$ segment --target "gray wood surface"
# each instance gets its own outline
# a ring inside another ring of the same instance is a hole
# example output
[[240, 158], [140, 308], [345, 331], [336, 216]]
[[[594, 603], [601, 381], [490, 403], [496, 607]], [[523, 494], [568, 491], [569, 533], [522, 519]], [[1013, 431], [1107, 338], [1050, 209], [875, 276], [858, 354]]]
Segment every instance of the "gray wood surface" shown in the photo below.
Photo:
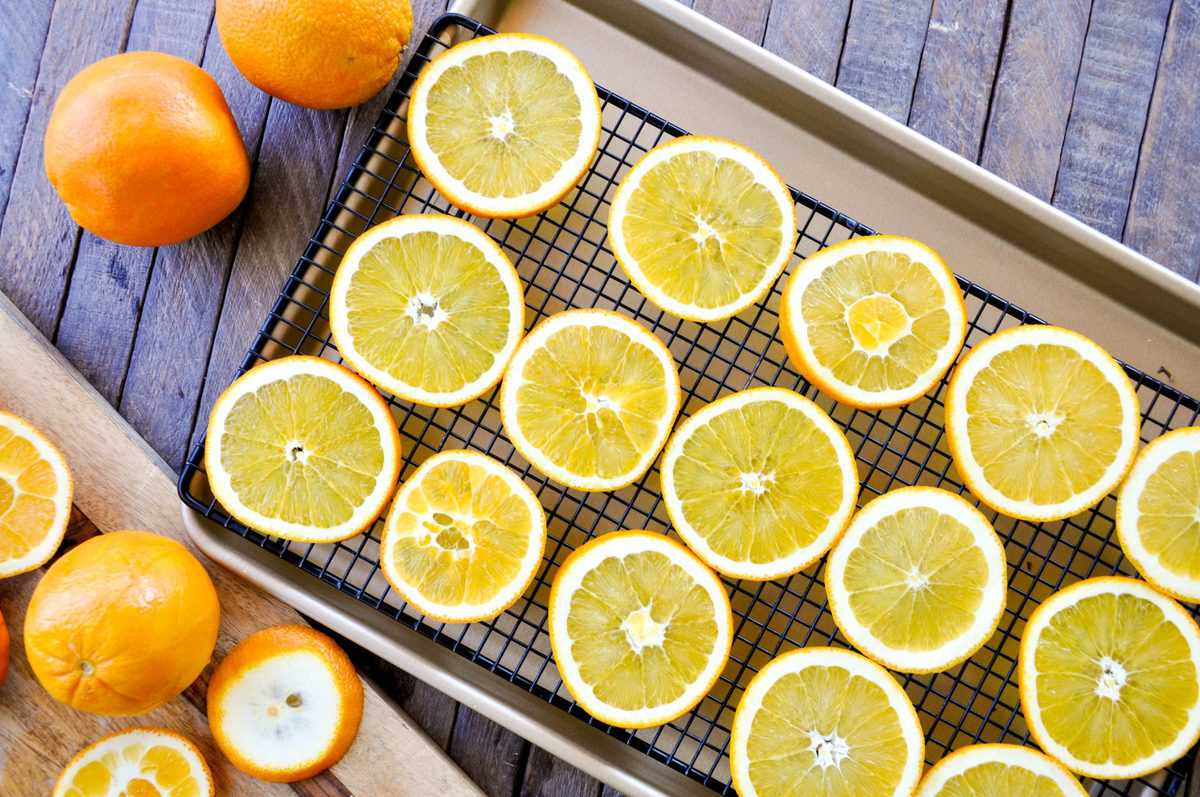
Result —
[[[212, 21], [212, 0], [0, 0], [0, 287], [49, 335], [170, 463], [180, 464], [203, 428], [211, 402], [229, 380], [336, 185], [348, 169], [387, 94], [349, 111], [314, 112], [273, 100], [247, 83], [230, 63]], [[1200, 271], [1200, 0], [694, 0], [681, 0], [709, 17], [1118, 239], [1194, 280]], [[244, 205], [216, 228], [184, 244], [154, 250], [116, 247], [78, 230], [44, 178], [41, 139], [56, 94], [75, 71], [108, 54], [139, 48], [163, 49], [201, 64], [222, 86], [255, 166]], [[615, 792], [364, 651], [348, 646], [358, 666], [384, 687], [491, 795], [614, 796]], [[416, 31], [422, 31], [445, 6], [444, 0], [416, 0]]]

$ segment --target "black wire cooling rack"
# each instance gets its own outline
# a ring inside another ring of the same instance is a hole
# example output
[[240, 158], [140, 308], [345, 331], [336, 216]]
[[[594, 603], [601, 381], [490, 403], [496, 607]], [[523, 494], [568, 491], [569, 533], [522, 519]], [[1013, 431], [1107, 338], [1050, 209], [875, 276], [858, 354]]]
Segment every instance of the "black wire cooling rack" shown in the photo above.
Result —
[[[670, 529], [659, 495], [657, 467], [635, 485], [606, 494], [583, 494], [549, 482], [516, 454], [504, 435], [494, 392], [461, 408], [432, 410], [388, 397], [406, 444], [403, 477], [438, 449], [468, 447], [482, 450], [515, 469], [534, 488], [547, 512], [549, 537], [542, 569], [522, 600], [491, 623], [448, 625], [426, 619], [407, 607], [389, 588], [377, 564], [381, 522], [364, 535], [333, 545], [296, 544], [262, 536], [231, 519], [209, 493], [203, 471], [203, 443], [190, 452], [179, 483], [182, 500], [209, 519], [495, 674], [720, 793], [731, 794], [726, 747], [734, 709], [749, 677], [782, 650], [813, 644], [849, 645], [838, 633], [827, 608], [820, 566], [776, 582], [726, 582], [736, 617], [731, 659], [717, 684], [695, 710], [667, 726], [634, 732], [605, 726], [579, 709], [559, 682], [546, 636], [546, 602], [557, 565], [571, 550], [594, 535], [621, 528]], [[965, 493], [951, 466], [942, 428], [944, 382], [933, 393], [902, 409], [868, 412], [841, 406], [816, 391], [791, 367], [777, 335], [781, 279], [763, 302], [726, 321], [704, 326], [664, 315], [628, 285], [605, 242], [610, 193], [633, 162], [653, 145], [686, 131], [600, 87], [604, 118], [600, 152], [579, 186], [559, 205], [535, 217], [512, 221], [471, 219], [501, 244], [516, 265], [525, 285], [529, 325], [567, 307], [600, 306], [620, 310], [651, 328], [670, 346], [680, 370], [685, 416], [722, 394], [761, 384], [795, 389], [820, 403], [844, 428], [856, 452], [863, 483], [861, 504], [897, 485], [925, 483]], [[975, 742], [1029, 743], [1015, 679], [1018, 642], [1026, 617], [1039, 602], [1066, 583], [1097, 574], [1134, 574], [1113, 538], [1114, 498], [1108, 497], [1099, 506], [1066, 521], [1034, 525], [987, 513], [1005, 540], [1011, 572], [1007, 607], [998, 631], [973, 658], [944, 674], [900, 677], [925, 727], [930, 765], [951, 750]], [[259, 361], [298, 352], [339, 359], [328, 333], [327, 296], [333, 271], [350, 241], [365, 228], [400, 213], [438, 211], [462, 216], [420, 175], [409, 154], [403, 131], [407, 94], [422, 66], [451, 43], [494, 32], [467, 17], [448, 13], [432, 25], [242, 363], [240, 374]], [[794, 188], [800, 239], [790, 267], [818, 248], [873, 230]], [[1143, 439], [1196, 421], [1200, 408], [1195, 400], [1126, 365], [1143, 405]], [[1000, 328], [1041, 320], [960, 276], [970, 319], [968, 346]], [[1182, 793], [1194, 752], [1167, 770], [1137, 781], [1088, 783], [1091, 795], [1174, 795]]]

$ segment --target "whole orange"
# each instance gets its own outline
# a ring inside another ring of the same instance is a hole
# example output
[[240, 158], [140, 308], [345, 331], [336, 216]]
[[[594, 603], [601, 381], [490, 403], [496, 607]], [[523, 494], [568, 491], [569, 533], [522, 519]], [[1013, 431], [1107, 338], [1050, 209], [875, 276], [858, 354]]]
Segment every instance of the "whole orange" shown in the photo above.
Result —
[[386, 86], [399, 65], [401, 51], [411, 35], [412, 13], [409, 0], [216, 0], [216, 22], [224, 46], [234, 65], [252, 84], [274, 96], [301, 106], [323, 109], [345, 107], [364, 102]]
[[188, 61], [158, 52], [132, 52], [108, 57], [81, 70], [66, 84], [55, 102], [44, 140], [44, 163], [48, 177], [75, 221], [90, 232], [118, 243], [139, 246], [157, 246], [175, 243], [199, 234], [227, 216], [245, 196], [249, 180], [249, 163], [240, 134], [219, 86], [206, 72]]
[[58, 559], [35, 588], [23, 626], [26, 652], [35, 676], [53, 697], [80, 710], [107, 715], [133, 715], [146, 712], [174, 698], [197, 677], [210, 660], [216, 641], [220, 615], [216, 591], [204, 567], [184, 546], [169, 538], [141, 531], [117, 531], [92, 538]]

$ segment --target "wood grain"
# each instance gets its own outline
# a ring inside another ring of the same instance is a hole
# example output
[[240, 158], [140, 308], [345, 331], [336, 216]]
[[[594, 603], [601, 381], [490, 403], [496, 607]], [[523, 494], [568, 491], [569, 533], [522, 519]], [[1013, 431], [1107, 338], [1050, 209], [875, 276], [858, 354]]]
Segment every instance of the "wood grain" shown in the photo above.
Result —
[[508, 730], [473, 710], [460, 705], [448, 751], [453, 759], [489, 797], [510, 797], [516, 793], [521, 780], [522, 768], [529, 744]]
[[[242, 231], [246, 206], [254, 201], [253, 185], [247, 199], [232, 215], [209, 231], [183, 243], [159, 249], [150, 277], [119, 406], [121, 412], [156, 451], [171, 465], [181, 464], [186, 457], [192, 425], [197, 412], [218, 317], [224, 298], [229, 272]], [[244, 79], [229, 59], [215, 26], [210, 27], [202, 66], [220, 85], [240, 130], [246, 149], [252, 159], [257, 157], [271, 98]]]
[[[64, 309], [54, 339], [58, 347], [111, 404], [118, 403], [144, 298], [147, 281], [156, 253], [154, 248], [120, 246], [83, 230], [67, 289]], [[209, 2], [180, 3], [173, 0], [139, 0], [135, 9], [124, 50], [158, 50], [197, 63], [201, 61], [213, 14], [213, 4]]]
[[[144, 528], [172, 537], [192, 547], [183, 526], [171, 471], [132, 429], [4, 297], [0, 295], [0, 367], [6, 375], [0, 386], [0, 406], [24, 416], [55, 439], [73, 469], [76, 505], [99, 529]], [[213, 662], [189, 695], [137, 720], [113, 720], [75, 712], [50, 699], [30, 680], [27, 663], [6, 683], [5, 701], [28, 713], [0, 712], [0, 727], [10, 732], [6, 743], [40, 732], [47, 736], [36, 750], [27, 743], [13, 749], [26, 757], [8, 761], [5, 770], [39, 782], [59, 771], [71, 753], [106, 729], [162, 720], [187, 731], [210, 751], [209, 761], [220, 771], [227, 793], [255, 795], [280, 793], [242, 777], [220, 757], [213, 754], [201, 703], [201, 686], [230, 647], [255, 630], [272, 624], [303, 622], [298, 613], [220, 568], [209, 569], [221, 600], [222, 622]], [[441, 794], [478, 793], [464, 774], [368, 682], [366, 686], [363, 721], [356, 743], [331, 772], [353, 795], [372, 796], [387, 793]], [[5, 602], [5, 616], [19, 629], [26, 592], [12, 604]], [[3, 581], [5, 590], [15, 583], [31, 592], [34, 578]], [[53, 744], [72, 747], [53, 756], [37, 756]], [[13, 699], [21, 682], [28, 687], [22, 699]], [[38, 792], [3, 790], [5, 794], [29, 794]]]
[[1049, 201], [1052, 195], [1087, 27], [1090, 4], [1089, 0], [1013, 0], [1008, 33], [996, 82], [995, 93], [980, 162], [984, 167], [1038, 197]]
[[1200, 78], [1200, 0], [1176, 0], [1170, 17], [1143, 142], [1124, 235], [1126, 243], [1191, 280], [1200, 279], [1200, 204], [1197, 200], [1197, 188], [1200, 184]]
[[519, 793], [525, 797], [599, 797], [602, 787], [600, 782], [581, 771], [568, 765], [541, 749], [533, 746], [527, 760]]
[[811, 74], [831, 84], [835, 82], [850, 10], [850, 0], [774, 0], [771, 6], [763, 47], [795, 64]]
[[14, 8], [6, 8], [4, 24], [0, 26], [0, 53], [5, 54], [0, 60], [0, 219], [3, 218], [15, 167], [32, 99], [54, 0], [28, 0], [21, 5], [19, 12]]
[[979, 157], [1004, 30], [1007, 0], [935, 0], [929, 24], [908, 123], [914, 129], [973, 162]]
[[0, 287], [44, 334], [52, 335], [58, 318], [66, 283], [80, 232], [46, 178], [43, 165], [43, 135], [55, 98], [65, 82], [83, 67], [121, 49], [133, 12], [133, 0], [74, 0], [55, 4], [41, 58], [41, 63], [0, 232]]
[[691, 5], [695, 11], [757, 44], [762, 44], [772, 6], [771, 0], [740, 0], [740, 2], [728, 2], [728, 0], [695, 0]]
[[1119, 240], [1125, 224], [1135, 173], [1172, 0], [1095, 0], [1060, 160], [1053, 204], [1091, 226]]
[[907, 121], [932, 8], [931, 0], [861, 0], [852, 4], [836, 85], [851, 95], [902, 123]]

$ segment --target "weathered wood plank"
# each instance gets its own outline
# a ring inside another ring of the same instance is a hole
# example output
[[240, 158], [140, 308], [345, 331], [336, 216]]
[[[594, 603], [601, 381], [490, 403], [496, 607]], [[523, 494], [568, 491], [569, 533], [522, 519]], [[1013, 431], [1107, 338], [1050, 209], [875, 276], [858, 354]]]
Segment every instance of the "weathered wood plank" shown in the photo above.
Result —
[[[230, 382], [245, 353], [323, 212], [346, 117], [345, 111], [314, 111], [278, 101], [270, 105], [256, 169], [249, 189], [254, 201], [248, 204], [241, 239], [233, 261], [206, 372], [201, 402], [191, 439], [202, 436], [212, 402]], [[304, 151], [303, 159], [296, 156], [298, 151]]]
[[80, 231], [44, 175], [42, 137], [56, 96], [68, 79], [85, 66], [120, 49], [131, 19], [134, 1], [74, 0], [55, 5], [46, 37], [40, 67], [13, 177], [7, 206], [0, 231], [0, 288], [44, 334], [53, 334]]
[[740, 0], [734, 3], [727, 0], [693, 0], [692, 7], [695, 11], [757, 44], [761, 44], [767, 27], [768, 16], [772, 9], [772, 0]]
[[448, 751], [451, 757], [489, 797], [509, 797], [518, 793], [517, 786], [521, 781], [522, 768], [528, 743], [496, 723], [465, 706], [460, 705]]
[[458, 704], [453, 699], [380, 658], [353, 645], [347, 645], [347, 650], [359, 671], [374, 682], [393, 700], [444, 750], [448, 749]]
[[836, 85], [853, 96], [902, 123], [907, 121], [912, 102], [913, 92], [930, 19], [932, 0], [860, 0], [852, 4]]
[[980, 162], [987, 169], [1042, 199], [1049, 200], [1052, 195], [1088, 22], [1090, 0], [1013, 0], [1007, 37], [1002, 56]]
[[573, 767], [536, 746], [531, 746], [521, 784], [520, 794], [524, 797], [599, 797], [602, 787], [600, 782], [578, 769]]
[[764, 47], [831, 85], [836, 78], [850, 11], [850, 0], [774, 0], [771, 6], [764, 39]]
[[[121, 246], [83, 231], [67, 289], [65, 304], [55, 340], [57, 346], [110, 402], [116, 404], [123, 384], [148, 278], [155, 256], [154, 248]], [[198, 63], [202, 57], [213, 14], [213, 3], [173, 0], [139, 0], [135, 10], [126, 50], [158, 50]]]
[[1059, 165], [1053, 204], [1091, 226], [1119, 240], [1124, 228], [1146, 121], [1172, 0], [1095, 0]]
[[47, 36], [54, 0], [29, 0], [21, 4], [20, 11], [10, 7], [4, 16], [4, 24], [0, 26], [0, 52], [5, 55], [0, 61], [0, 220], [3, 217], [38, 74], [43, 47]]
[[935, 0], [929, 25], [908, 123], [912, 128], [973, 162], [978, 159], [1004, 31], [1007, 0]]
[[1124, 242], [1191, 280], [1200, 279], [1200, 204], [1195, 197], [1200, 181], [1200, 67], [1200, 2], [1196, 0], [1176, 0], [1169, 20], [1127, 220], [1124, 231]]
[[[222, 223], [196, 238], [159, 250], [149, 281], [118, 410], [169, 463], [178, 466], [185, 458], [217, 322], [235, 249], [249, 200]], [[245, 80], [229, 60], [215, 26], [211, 26], [202, 65], [221, 86], [252, 160], [256, 159], [263, 132], [270, 98]]]

